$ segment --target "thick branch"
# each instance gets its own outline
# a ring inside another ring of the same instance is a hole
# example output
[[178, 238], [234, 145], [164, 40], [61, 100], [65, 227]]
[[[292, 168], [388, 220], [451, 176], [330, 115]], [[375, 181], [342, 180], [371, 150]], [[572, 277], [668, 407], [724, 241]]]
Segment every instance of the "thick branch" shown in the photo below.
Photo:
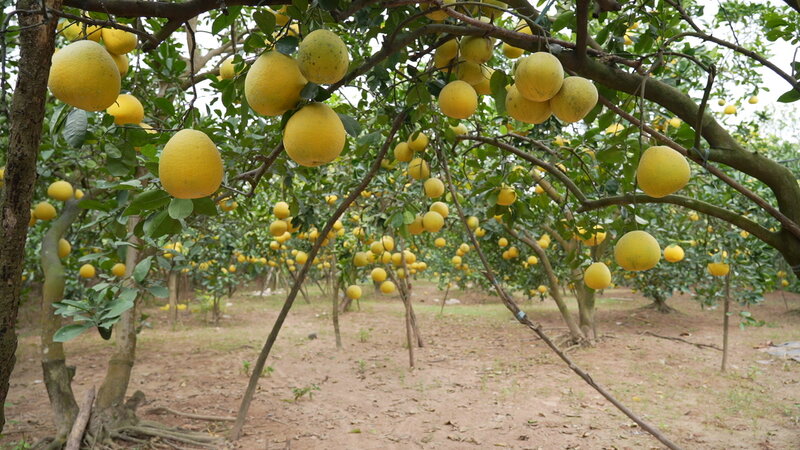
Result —
[[584, 212], [614, 205], [622, 205], [648, 203], [664, 203], [678, 205], [711, 216], [718, 218], [748, 232], [768, 245], [778, 249], [781, 244], [781, 238], [756, 222], [731, 211], [703, 201], [679, 195], [670, 195], [660, 198], [655, 198], [642, 194], [627, 194], [619, 196], [608, 197], [584, 202], [576, 211]]
[[190, 0], [182, 3], [165, 1], [123, 0], [64, 0], [63, 5], [87, 11], [106, 13], [120, 17], [151, 17], [173, 19], [178, 19], [181, 23], [204, 12], [222, 7], [241, 6], [268, 6], [285, 4], [287, 0], [227, 0], [223, 2], [219, 0]]

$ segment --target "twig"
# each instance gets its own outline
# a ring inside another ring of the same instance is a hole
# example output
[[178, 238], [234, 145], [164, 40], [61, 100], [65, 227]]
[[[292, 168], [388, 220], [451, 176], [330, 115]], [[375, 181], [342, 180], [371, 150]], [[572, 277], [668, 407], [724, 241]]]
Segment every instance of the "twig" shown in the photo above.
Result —
[[185, 417], [196, 420], [217, 421], [235, 421], [235, 417], [223, 416], [216, 416], [197, 414], [178, 411], [163, 406], [154, 408], [147, 411], [147, 414], [159, 415], [162, 414], [170, 414]]
[[640, 334], [652, 336], [658, 338], [676, 341], [681, 342], [695, 346], [699, 348], [709, 348], [717, 350], [722, 352], [722, 349], [716, 345], [710, 344], [697, 343], [686, 340], [682, 338], [676, 337], [665, 336], [656, 334], [649, 331], [645, 331]]
[[93, 385], [86, 393], [84, 398], [80, 406], [78, 415], [69, 434], [65, 448], [65, 450], [79, 450], [84, 432], [89, 421], [91, 411], [95, 396], [95, 388]]

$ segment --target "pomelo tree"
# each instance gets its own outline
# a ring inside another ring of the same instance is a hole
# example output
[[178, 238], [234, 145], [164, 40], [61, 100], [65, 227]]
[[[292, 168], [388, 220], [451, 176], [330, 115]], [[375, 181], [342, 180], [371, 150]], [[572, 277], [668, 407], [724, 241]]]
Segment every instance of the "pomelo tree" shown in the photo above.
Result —
[[[730, 91], [755, 106], [763, 67], [785, 82], [783, 103], [800, 99], [800, 84], [791, 70], [770, 61], [768, 41], [794, 41], [798, 27], [796, 3], [780, 8], [726, 4], [716, 16], [701, 20], [703, 5], [671, 0], [633, 4], [580, 0], [573, 5], [485, 2], [436, 2], [306, 1], [192, 0], [184, 3], [86, 0], [19, 0], [15, 10], [4, 11], [4, 84], [17, 83], [10, 102], [3, 88], [3, 140], [6, 147], [0, 243], [0, 399], [5, 399], [16, 346], [15, 328], [26, 239], [34, 197], [42, 194], [36, 175], [80, 182], [99, 196], [66, 202], [118, 227], [114, 250], [123, 249], [131, 307], [100, 325], [116, 327], [117, 349], [92, 419], [94, 432], [132, 425], [136, 419], [124, 401], [135, 349], [137, 309], [151, 264], [170, 271], [194, 268], [184, 256], [165, 258], [163, 245], [187, 227], [200, 230], [233, 200], [246, 211], [222, 219], [258, 231], [262, 245], [269, 232], [279, 242], [273, 259], [294, 279], [285, 304], [255, 365], [232, 436], [238, 438], [260, 371], [307, 274], [318, 264], [315, 279], [335, 279], [334, 299], [343, 281], [366, 274], [331, 261], [366, 249], [366, 240], [392, 236], [421, 250], [445, 229], [469, 247], [449, 259], [461, 276], [494, 288], [518, 320], [550, 342], [507, 292], [513, 290], [551, 292], [576, 341], [594, 337], [593, 290], [610, 282], [603, 271], [587, 280], [583, 270], [606, 260], [613, 273], [654, 270], [665, 243], [676, 239], [666, 208], [679, 207], [726, 223], [778, 252], [794, 274], [800, 274], [800, 187], [783, 145], [764, 148], [753, 123], [732, 121], [743, 100], [722, 106], [713, 100]], [[356, 207], [362, 236], [335, 244], [336, 221], [347, 222], [346, 209]], [[749, 48], [708, 33], [716, 26], [737, 24], [755, 36]], [[51, 256], [63, 231], [54, 223], [42, 246], [45, 276], [61, 264]], [[612, 398], [583, 371], [571, 364], [576, 372], [667, 446], [675, 445]], [[578, 322], [562, 306], [558, 287], [571, 284], [580, 305]], [[210, 257], [229, 273], [212, 283], [234, 283], [229, 257], [238, 260], [232, 249]], [[426, 189], [442, 190], [450, 217], [433, 208]], [[37, 205], [34, 217], [68, 221], [70, 208], [57, 212]], [[283, 244], [291, 239], [306, 261], [289, 265]], [[769, 258], [735, 260], [733, 270], [742, 274]], [[58, 432], [62, 440], [76, 409], [54, 407], [65, 419]], [[277, 201], [288, 202], [291, 221], [270, 210]], [[499, 277], [505, 264], [533, 275]], [[386, 279], [378, 275], [383, 292], [391, 291]], [[442, 186], [425, 185], [433, 175]]]

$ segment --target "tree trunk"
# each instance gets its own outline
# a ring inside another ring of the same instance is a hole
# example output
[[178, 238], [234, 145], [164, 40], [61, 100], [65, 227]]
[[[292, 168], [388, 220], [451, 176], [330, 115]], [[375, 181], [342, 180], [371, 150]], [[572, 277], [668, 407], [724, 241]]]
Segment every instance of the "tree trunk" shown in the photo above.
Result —
[[584, 284], [581, 278], [577, 277], [575, 283], [575, 293], [579, 309], [579, 325], [584, 335], [591, 340], [596, 340], [597, 338], [595, 319], [595, 292]]
[[77, 219], [79, 211], [76, 199], [70, 199], [65, 204], [60, 216], [54, 220], [42, 240], [41, 249], [41, 264], [44, 275], [44, 280], [40, 313], [41, 332], [41, 362], [44, 380], [54, 417], [56, 428], [55, 443], [64, 444], [78, 413], [78, 406], [70, 384], [75, 370], [71, 370], [66, 365], [63, 343], [53, 341], [53, 336], [62, 325], [62, 317], [55, 314], [53, 304], [64, 299], [65, 271], [58, 254], [58, 243], [72, 223]]
[[723, 333], [723, 353], [721, 365], [721, 371], [724, 372], [726, 371], [729, 347], [728, 343], [729, 331], [729, 316], [730, 294], [730, 271], [725, 278], [724, 302]]
[[653, 302], [647, 307], [654, 309], [659, 312], [665, 314], [675, 312], [675, 309], [667, 305], [667, 297], [659, 295], [656, 295], [652, 298]]
[[178, 274], [174, 269], [169, 271], [168, 278], [169, 302], [169, 325], [174, 332], [176, 326], [178, 313], [177, 312], [178, 288]]
[[409, 359], [409, 364], [412, 369], [415, 367], [414, 349], [414, 336], [415, 334], [412, 325], [411, 310], [409, 306], [409, 301], [403, 295], [403, 300], [405, 308], [405, 321], [407, 342]]
[[[0, 207], [0, 432], [5, 425], [4, 406], [9, 387], [9, 380], [15, 364], [15, 353], [17, 345], [16, 324], [20, 298], [21, 279], [31, 202], [36, 178], [36, 165], [44, 118], [48, 76], [54, 47], [54, 35], [57, 19], [55, 15], [49, 15], [44, 25], [39, 26], [43, 21], [41, 2], [37, 0], [18, 0], [17, 9], [23, 11], [38, 11], [34, 13], [21, 12], [18, 16], [20, 26], [18, 76], [11, 107], [9, 141], [6, 153], [5, 187], [2, 191], [2, 203]], [[45, 7], [61, 9], [61, 0], [44, 0]]]
[[339, 323], [339, 303], [338, 298], [340, 290], [339, 291], [340, 284], [338, 278], [333, 282], [332, 293], [333, 291], [332, 300], [332, 318], [335, 336], [336, 346], [337, 349], [342, 349], [342, 344]]
[[[93, 434], [98, 435], [100, 428], [109, 422], [113, 423], [136, 422], [134, 411], [126, 406], [124, 402], [135, 358], [136, 340], [136, 321], [138, 316], [139, 296], [137, 296], [131, 309], [123, 313], [115, 326], [115, 350], [110, 359], [106, 375], [101, 386], [98, 391], [95, 408], [90, 425]], [[139, 216], [129, 216], [127, 227], [129, 235], [128, 242], [132, 245], [126, 246], [126, 269], [124, 285], [132, 288], [135, 283], [132, 277], [132, 273], [139, 260], [139, 251], [140, 241], [133, 233], [139, 221]]]

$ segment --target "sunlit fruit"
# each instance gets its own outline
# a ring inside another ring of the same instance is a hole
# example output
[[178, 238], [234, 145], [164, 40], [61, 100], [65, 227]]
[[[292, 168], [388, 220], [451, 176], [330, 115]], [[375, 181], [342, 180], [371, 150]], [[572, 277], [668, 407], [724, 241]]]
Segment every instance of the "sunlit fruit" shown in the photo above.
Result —
[[254, 110], [260, 114], [268, 116], [278, 116], [295, 107], [300, 100], [300, 93], [308, 81], [302, 74], [297, 62], [293, 58], [276, 51], [269, 51], [258, 57], [249, 70], [245, 78], [244, 92], [248, 105]]
[[219, 78], [224, 80], [229, 79], [233, 79], [235, 76], [235, 70], [234, 59], [232, 56], [225, 59], [221, 64], [219, 68]]
[[47, 194], [51, 199], [62, 201], [66, 201], [73, 197], [74, 193], [72, 185], [66, 181], [60, 180], [50, 184], [47, 190]]
[[684, 250], [679, 245], [673, 244], [666, 247], [663, 252], [664, 258], [667, 262], [673, 263], [678, 262], [684, 259], [685, 255]]
[[736, 114], [737, 110], [737, 108], [735, 105], [731, 104], [725, 107], [723, 112], [727, 115], [731, 115]]
[[598, 93], [596, 88], [590, 80], [577, 76], [571, 76], [564, 80], [560, 90], [549, 102], [553, 115], [564, 122], [571, 123], [582, 120], [595, 106], [598, 100]]
[[303, 107], [289, 119], [284, 130], [283, 141], [285, 149], [290, 158], [302, 166], [313, 167], [332, 162], [342, 151], [345, 144], [345, 129], [339, 116], [328, 106], [322, 103], [312, 103]]
[[498, 239], [498, 246], [502, 248], [502, 247], [506, 247], [508, 245], [508, 241], [506, 238], [502, 237]]
[[108, 52], [119, 55], [125, 54], [135, 49], [138, 43], [138, 38], [136, 34], [123, 30], [112, 28], [103, 28], [101, 33], [103, 42]]
[[408, 175], [412, 178], [416, 180], [420, 180], [428, 178], [430, 174], [430, 170], [428, 164], [424, 159], [420, 158], [415, 158], [409, 163], [408, 170]]
[[425, 194], [428, 198], [437, 198], [443, 195], [445, 190], [444, 183], [440, 179], [432, 177], [426, 180], [423, 186]]
[[445, 239], [440, 237], [440, 238], [435, 239], [434, 244], [435, 246], [440, 248], [445, 247], [447, 243]]
[[563, 68], [559, 60], [554, 56], [549, 53], [543, 52], [537, 52], [521, 59], [515, 73], [515, 84], [521, 95], [529, 100], [539, 102], [544, 102], [549, 100], [555, 96], [561, 88], [564, 80], [564, 73]]
[[277, 220], [270, 223], [269, 230], [272, 235], [277, 237], [282, 235], [287, 232], [288, 226], [286, 222], [282, 220]]
[[63, 258], [67, 256], [68, 256], [71, 251], [71, 244], [65, 239], [61, 238], [58, 243], [58, 247], [57, 251], [59, 258]]
[[275, 204], [273, 208], [273, 214], [279, 219], [287, 219], [290, 215], [290, 207], [288, 203], [281, 201]]
[[347, 297], [354, 300], [360, 299], [362, 295], [362, 291], [359, 285], [351, 285], [347, 287], [346, 292]]
[[509, 115], [513, 118], [522, 122], [533, 124], [540, 124], [547, 120], [551, 115], [551, 110], [550, 103], [546, 101], [542, 102], [533, 101], [529, 100], [521, 95], [516, 85], [512, 85], [507, 89], [506, 98], [506, 108]]
[[447, 218], [449, 215], [449, 207], [443, 202], [435, 202], [430, 206], [429, 210], [432, 211], [438, 212], [443, 218]]
[[641, 156], [636, 173], [638, 185], [647, 195], [656, 198], [660, 198], [678, 191], [688, 183], [691, 174], [691, 170], [685, 157], [670, 147], [664, 146], [654, 146], [647, 149]]
[[654, 237], [645, 231], [637, 230], [626, 233], [618, 240], [614, 248], [614, 254], [616, 262], [625, 270], [634, 271], [642, 271], [654, 268], [660, 259], [661, 251], [658, 243]]
[[371, 272], [371, 277], [374, 282], [378, 282], [378, 283], [382, 282], [387, 279], [387, 274], [385, 270], [382, 268], [374, 268]]
[[381, 283], [380, 287], [380, 291], [385, 294], [389, 294], [395, 292], [396, 288], [394, 283], [392, 281], [386, 280]]
[[456, 80], [449, 83], [440, 91], [439, 98], [439, 106], [442, 113], [449, 117], [459, 119], [465, 119], [471, 116], [476, 111], [478, 103], [477, 93], [469, 83], [460, 80]]
[[419, 152], [425, 150], [429, 142], [429, 140], [426, 134], [422, 132], [418, 132], [415, 138], [414, 133], [408, 139], [407, 143], [410, 149], [414, 152]]
[[514, 203], [517, 197], [515, 190], [509, 186], [504, 186], [500, 188], [497, 198], [497, 204], [503, 206], [508, 206]]
[[708, 263], [707, 268], [708, 271], [711, 275], [719, 277], [725, 276], [729, 273], [730, 269], [730, 265], [725, 263], [719, 262], [711, 262], [713, 263]]
[[403, 162], [410, 162], [413, 158], [413, 152], [409, 146], [407, 142], [401, 142], [396, 145], [393, 152], [396, 160]]
[[123, 277], [125, 275], [126, 269], [126, 265], [123, 263], [117, 263], [112, 266], [111, 273], [115, 276], [119, 277]]
[[586, 269], [584, 273], [584, 282], [589, 287], [596, 290], [601, 290], [607, 288], [611, 283], [611, 273], [608, 267], [602, 262], [595, 262]]
[[593, 232], [588, 232], [582, 228], [577, 231], [579, 232], [578, 237], [583, 243], [585, 245], [590, 247], [598, 245], [604, 241], [607, 235], [603, 228], [599, 226], [595, 226], [592, 231]]
[[349, 65], [349, 52], [347, 47], [340, 37], [331, 31], [324, 29], [318, 29], [306, 35], [298, 47], [297, 59], [301, 72], [308, 80], [317, 84], [332, 84], [341, 80], [347, 72]]
[[468, 61], [478, 64], [486, 63], [490, 59], [491, 59], [493, 47], [493, 39], [488, 37], [476, 36], [464, 36], [461, 40], [460, 45], [461, 57]]
[[427, 232], [439, 232], [444, 225], [444, 219], [441, 214], [435, 211], [428, 211], [423, 216], [423, 226]]
[[93, 265], [89, 264], [83, 264], [79, 269], [79, 276], [86, 279], [95, 277], [96, 273], [96, 271]]
[[114, 117], [114, 123], [118, 125], [135, 124], [141, 123], [144, 118], [144, 108], [140, 101], [134, 96], [130, 94], [120, 94], [114, 103], [106, 109], [106, 112]]
[[89, 111], [100, 111], [104, 110], [113, 104], [119, 95], [121, 84], [119, 69], [110, 55], [100, 44], [90, 40], [82, 40], [71, 43], [53, 55], [48, 81], [48, 87], [56, 98], [72, 106]]
[[159, 162], [159, 178], [164, 189], [175, 198], [186, 199], [191, 199], [207, 197], [217, 191], [222, 182], [223, 174], [223, 163], [219, 152], [213, 141], [203, 132], [191, 129], [182, 129], [170, 138], [162, 151]]
[[57, 213], [55, 207], [51, 204], [47, 202], [40, 202], [34, 207], [33, 212], [33, 218], [40, 220], [50, 220], [56, 217]]

